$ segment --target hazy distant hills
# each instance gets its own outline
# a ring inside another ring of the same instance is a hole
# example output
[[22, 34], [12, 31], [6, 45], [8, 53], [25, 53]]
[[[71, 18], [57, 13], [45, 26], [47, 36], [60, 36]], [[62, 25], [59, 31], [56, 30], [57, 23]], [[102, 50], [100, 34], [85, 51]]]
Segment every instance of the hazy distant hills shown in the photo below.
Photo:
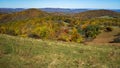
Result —
[[[48, 12], [57, 12], [70, 13], [78, 13], [87, 11], [92, 10], [104, 10], [102, 9], [71, 9], [59, 8], [41, 8], [41, 10]], [[116, 12], [120, 12], [120, 9], [104, 9], [107, 10], [111, 10]]]
[[88, 9], [70, 9], [58, 8], [41, 8], [41, 10], [48, 12], [57, 12], [70, 13], [77, 13], [81, 12], [88, 11]]
[[[90, 10], [99, 10], [97, 9], [72, 9], [58, 8], [37, 8], [43, 11], [50, 12], [55, 12], [68, 13], [78, 13]], [[27, 9], [21, 8], [0, 8], [0, 13], [8, 13], [19, 12]], [[120, 12], [120, 9], [108, 9], [109, 10], [115, 11], [116, 12]], [[106, 9], [106, 10], [107, 10], [107, 9]]]
[[[57, 8], [38, 8], [38, 9], [48, 12], [56, 12], [69, 13], [77, 13], [87, 11], [89, 9], [71, 9]], [[0, 12], [4, 13], [2, 12], [6, 13], [10, 13], [22, 11], [27, 9], [21, 8], [0, 8]]]
[[0, 8], [0, 13], [8, 13], [19, 12], [25, 10], [24, 8]]

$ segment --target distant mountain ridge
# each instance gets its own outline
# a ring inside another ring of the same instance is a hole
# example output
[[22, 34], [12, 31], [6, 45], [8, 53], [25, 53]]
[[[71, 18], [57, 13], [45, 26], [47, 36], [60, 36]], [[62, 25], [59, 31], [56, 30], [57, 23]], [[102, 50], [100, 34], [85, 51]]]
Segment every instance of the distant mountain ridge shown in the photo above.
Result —
[[18, 12], [16, 12], [9, 14], [4, 14], [6, 15], [2, 14], [4, 15], [0, 17], [0, 22], [4, 22], [13, 21], [22, 20], [34, 18], [39, 17], [39, 18], [42, 17], [47, 16], [49, 14], [47, 12], [41, 11], [42, 10], [31, 8], [33, 9], [29, 9]]
[[0, 13], [8, 13], [19, 12], [25, 10], [24, 8], [0, 8]]
[[120, 17], [120, 13], [113, 11], [109, 10], [105, 10], [104, 9], [100, 10], [91, 10], [79, 13], [77, 13], [76, 12], [75, 17], [79, 17], [81, 19], [89, 19], [93, 18], [104, 17], [105, 16], [117, 18]]
[[[77, 13], [84, 12], [90, 10], [99, 10], [97, 9], [71, 9], [67, 8], [69, 9], [65, 8], [36, 8], [42, 10], [42, 11], [51, 12], [55, 12], [68, 13]], [[8, 13], [19, 12], [27, 9], [23, 8], [0, 8], [0, 13]], [[111, 10], [116, 12], [120, 12], [120, 9], [105, 9], [107, 10]]]
[[88, 9], [71, 9], [59, 8], [41, 8], [41, 10], [48, 12], [57, 12], [70, 13], [78, 13], [86, 11], [88, 11]]

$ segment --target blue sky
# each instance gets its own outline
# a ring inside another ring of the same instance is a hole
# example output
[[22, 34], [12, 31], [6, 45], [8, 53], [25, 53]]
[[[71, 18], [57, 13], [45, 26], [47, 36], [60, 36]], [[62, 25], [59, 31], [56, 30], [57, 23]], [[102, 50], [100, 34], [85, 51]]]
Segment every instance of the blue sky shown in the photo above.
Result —
[[120, 0], [0, 0], [0, 8], [91, 8], [106, 9], [120, 9]]

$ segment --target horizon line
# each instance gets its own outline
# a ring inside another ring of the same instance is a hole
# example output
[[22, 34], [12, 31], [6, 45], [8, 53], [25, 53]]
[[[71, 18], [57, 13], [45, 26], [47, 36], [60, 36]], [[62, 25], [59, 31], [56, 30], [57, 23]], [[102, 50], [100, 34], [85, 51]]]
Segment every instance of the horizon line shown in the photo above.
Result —
[[[24, 9], [36, 8], [37, 9], [47, 8], [60, 9], [120, 9], [120, 8], [65, 8], [57, 7], [59, 8], [55, 7], [41, 7], [43, 8], [39, 7], [41, 8], [35, 7], [30, 7], [26, 8], [22, 7], [17, 7], [23, 9]], [[1, 8], [7, 8], [16, 9], [18, 8], [13, 7], [0, 7]]]

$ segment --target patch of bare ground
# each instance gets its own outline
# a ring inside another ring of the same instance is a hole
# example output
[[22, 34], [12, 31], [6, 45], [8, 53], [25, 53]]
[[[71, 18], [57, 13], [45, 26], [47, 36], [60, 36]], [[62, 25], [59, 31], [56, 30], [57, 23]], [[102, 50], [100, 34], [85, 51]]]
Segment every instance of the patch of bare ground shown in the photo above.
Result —
[[[85, 42], [85, 44], [88, 44], [89, 45], [91, 44], [91, 45], [94, 45], [95, 44], [96, 45], [97, 44], [97, 45], [103, 45], [103, 44], [106, 44], [106, 45], [119, 45], [120, 46], [120, 28], [119, 27], [113, 27], [113, 30], [111, 32], [105, 32], [105, 31], [99, 34], [95, 39], [89, 42]], [[117, 39], [117, 40], [116, 40]], [[117, 42], [116, 41], [117, 41]]]

